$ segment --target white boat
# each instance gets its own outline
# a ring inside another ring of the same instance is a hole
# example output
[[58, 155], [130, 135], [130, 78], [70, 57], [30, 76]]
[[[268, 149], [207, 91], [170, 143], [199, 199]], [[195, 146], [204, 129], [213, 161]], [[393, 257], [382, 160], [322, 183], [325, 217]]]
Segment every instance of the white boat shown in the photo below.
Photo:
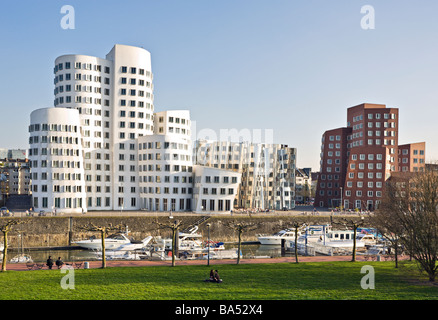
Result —
[[375, 236], [373, 234], [361, 233], [359, 234], [358, 234], [356, 238], [358, 241], [362, 241], [365, 242], [366, 245], [373, 245], [377, 244], [377, 240]]
[[[308, 229], [307, 232], [298, 239], [298, 248], [303, 252], [311, 252], [312, 255], [316, 253], [328, 255], [341, 254], [349, 254], [353, 249], [354, 243], [356, 246], [356, 250], [364, 250], [365, 248], [366, 242], [361, 240], [362, 237], [358, 238], [354, 241], [354, 230], [332, 230], [330, 226], [322, 226], [325, 228], [316, 228]], [[289, 249], [294, 250], [294, 241], [289, 241]]]
[[[111, 250], [107, 251], [106, 249], [105, 254], [105, 259], [108, 260], [140, 260], [143, 255], [144, 257], [144, 252], [136, 250], [131, 251], [129, 250]], [[96, 251], [94, 252], [96, 260], [101, 260], [103, 256], [101, 251]]]
[[19, 254], [10, 259], [10, 262], [13, 263], [20, 263], [33, 262], [33, 258], [32, 260], [31, 256], [23, 254]]
[[[323, 239], [332, 230], [330, 225], [313, 225], [305, 228], [304, 232], [302, 232], [298, 239], [299, 244], [300, 243], [306, 243], [317, 242]], [[293, 242], [295, 241], [290, 241]]]
[[[202, 242], [202, 234], [196, 232], [198, 229], [197, 225], [187, 232], [178, 232], [178, 238], [177, 243], [179, 252], [197, 253], [200, 252], [208, 251], [208, 246], [210, 246], [210, 250], [224, 250], [225, 248], [223, 242], [212, 242], [214, 241], [206, 242]], [[156, 251], [162, 250], [163, 251], [168, 251], [172, 250], [172, 239], [168, 238], [162, 238], [158, 236], [154, 238], [154, 244], [151, 245], [153, 250]]]
[[[287, 241], [294, 241], [295, 239], [295, 230], [290, 229], [286, 229], [278, 232], [272, 235], [258, 235], [257, 238], [261, 245], [281, 245], [283, 239]], [[299, 237], [301, 234], [299, 231], [297, 234]]]
[[[215, 251], [210, 251], [209, 255], [208, 252], [203, 252], [201, 259], [206, 260], [207, 260], [209, 256], [210, 259], [237, 259], [238, 255], [238, 249], [236, 248], [232, 248], [234, 249], [230, 249]], [[242, 259], [242, 252], [240, 255]]]
[[[118, 233], [110, 236], [104, 239], [105, 245], [105, 250], [133, 250], [141, 248], [147, 245], [152, 238], [153, 237], [149, 236], [141, 241], [135, 241], [131, 240], [123, 233]], [[94, 250], [102, 250], [102, 240], [96, 237], [92, 237], [88, 240], [84, 240], [73, 242], [77, 245], [83, 248]]]

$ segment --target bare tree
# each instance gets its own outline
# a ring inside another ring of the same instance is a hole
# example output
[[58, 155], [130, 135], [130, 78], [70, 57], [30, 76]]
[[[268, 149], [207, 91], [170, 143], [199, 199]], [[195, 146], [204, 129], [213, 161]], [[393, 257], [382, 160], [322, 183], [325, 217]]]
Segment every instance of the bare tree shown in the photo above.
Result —
[[113, 232], [115, 231], [120, 232], [125, 226], [121, 224], [114, 226], [111, 223], [107, 226], [99, 226], [92, 223], [87, 224], [89, 225], [82, 226], [78, 226], [78, 230], [79, 229], [86, 231], [96, 232], [100, 232], [101, 236], [102, 252], [102, 268], [106, 268], [106, 260], [105, 243], [105, 239], [107, 236], [109, 232]]
[[352, 256], [352, 260], [350, 261], [355, 262], [356, 260], [356, 250], [357, 244], [356, 240], [357, 236], [357, 229], [362, 226], [363, 226], [365, 222], [364, 217], [359, 218], [358, 220], [342, 218], [334, 223], [334, 224], [338, 224], [343, 226], [347, 228], [348, 229], [353, 229], [354, 233], [353, 234], [353, 243]]
[[381, 220], [393, 221], [387, 227], [387, 232], [395, 234], [398, 238], [401, 244], [417, 262], [422, 270], [426, 272], [431, 282], [435, 281], [438, 269], [438, 172], [431, 171], [427, 171], [414, 173], [400, 173], [392, 176], [386, 185], [385, 192], [385, 196], [379, 209], [376, 211], [375, 216]]
[[246, 231], [249, 231], [257, 229], [259, 227], [259, 223], [249, 222], [240, 221], [232, 220], [234, 221], [229, 221], [224, 224], [229, 228], [233, 229], [238, 232], [238, 245], [237, 260], [237, 264], [241, 263], [240, 262], [241, 243], [242, 233]]
[[307, 226], [306, 225], [305, 223], [301, 223], [297, 221], [292, 221], [290, 225], [291, 225], [294, 230], [295, 235], [294, 244], [294, 252], [296, 263], [299, 263], [298, 258], [298, 231], [303, 228]]
[[4, 238], [4, 248], [3, 253], [2, 268], [2, 272], [6, 271], [7, 256], [8, 244], [8, 233], [12, 230], [13, 226], [21, 224], [27, 223], [27, 221], [21, 220], [8, 220], [5, 224], [0, 226], [0, 231], [3, 232]]
[[379, 211], [379, 213], [370, 217], [370, 224], [374, 226], [377, 231], [383, 238], [389, 242], [392, 248], [394, 248], [394, 254], [395, 268], [398, 268], [398, 257], [400, 253], [399, 251], [400, 247], [400, 240], [398, 236], [401, 232], [400, 224], [395, 220], [387, 216], [383, 211]]
[[180, 221], [175, 220], [173, 223], [169, 223], [167, 224], [156, 221], [155, 224], [156, 224], [162, 228], [166, 228], [171, 229], [172, 233], [172, 267], [176, 266], [175, 265], [175, 260], [176, 248], [177, 244], [178, 230], [182, 224], [182, 222]]

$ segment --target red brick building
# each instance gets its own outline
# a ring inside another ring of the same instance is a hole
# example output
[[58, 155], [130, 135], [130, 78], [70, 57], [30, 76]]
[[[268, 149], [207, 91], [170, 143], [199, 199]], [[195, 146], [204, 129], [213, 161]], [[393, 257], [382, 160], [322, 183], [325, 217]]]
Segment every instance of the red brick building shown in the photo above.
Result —
[[399, 113], [397, 108], [388, 108], [384, 105], [376, 104], [362, 104], [347, 109], [347, 127], [326, 131], [323, 136], [321, 151], [321, 169], [315, 197], [315, 206], [324, 207], [341, 207], [341, 202], [345, 209], [375, 210], [381, 201], [385, 182], [393, 172], [423, 170], [425, 166], [425, 143], [400, 146], [399, 152], [398, 133], [398, 123]]

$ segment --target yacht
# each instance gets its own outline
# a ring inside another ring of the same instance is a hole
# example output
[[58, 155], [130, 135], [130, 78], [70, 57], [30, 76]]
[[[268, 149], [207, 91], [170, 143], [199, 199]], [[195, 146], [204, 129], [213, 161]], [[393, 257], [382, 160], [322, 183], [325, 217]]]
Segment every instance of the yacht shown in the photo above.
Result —
[[[281, 245], [283, 239], [287, 241], [294, 241], [295, 239], [295, 230], [291, 229], [286, 229], [278, 232], [272, 235], [258, 235], [257, 238], [261, 245]], [[301, 234], [299, 231], [297, 234], [299, 237]]]
[[[149, 236], [141, 241], [137, 241], [131, 240], [123, 233], [116, 233], [104, 239], [105, 243], [105, 250], [132, 250], [139, 249], [145, 246], [149, 243], [152, 238], [153, 237]], [[77, 245], [83, 248], [93, 250], [102, 251], [102, 240], [94, 236], [87, 240], [84, 240], [73, 242]]]

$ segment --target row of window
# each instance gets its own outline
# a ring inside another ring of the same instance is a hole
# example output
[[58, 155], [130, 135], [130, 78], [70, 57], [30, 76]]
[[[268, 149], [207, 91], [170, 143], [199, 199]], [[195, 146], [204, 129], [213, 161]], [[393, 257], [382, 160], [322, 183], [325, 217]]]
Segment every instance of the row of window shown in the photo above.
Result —
[[40, 140], [40, 136], [32, 136], [30, 137], [29, 138], [29, 144], [38, 143], [50, 143], [71, 144], [79, 144], [79, 138], [63, 136], [41, 136], [41, 142]]
[[[102, 72], [102, 66], [100, 65], [94, 65], [90, 63], [86, 63], [76, 62], [75, 61], [74, 66], [75, 69], [92, 70], [99, 72]], [[67, 62], [63, 63], [55, 64], [54, 71], [55, 75], [58, 71], [61, 71], [65, 69], [69, 70], [72, 66], [72, 62]], [[104, 73], [110, 74], [110, 67], [106, 66], [104, 66]]]
[[149, 164], [151, 165], [146, 165], [140, 166], [140, 172], [162, 172], [160, 171], [169, 172], [186, 172], [185, 169], [188, 172], [192, 172], [192, 166], [174, 165], [172, 166], [168, 164], [163, 165], [159, 164], [154, 164], [156, 165]]
[[[141, 68], [134, 67], [130, 67], [129, 70], [130, 73], [133, 74], [137, 74], [137, 68], [138, 70], [138, 74], [141, 75], [146, 75], [147, 77], [151, 77], [151, 72]], [[128, 67], [126, 66], [121, 66], [120, 71], [122, 73], [128, 73]]]
[[[396, 114], [392, 113], [372, 113], [368, 113], [367, 116], [368, 120], [377, 119], [382, 119], [382, 115], [383, 117], [383, 119], [396, 119]], [[353, 117], [353, 122], [363, 121], [363, 115], [360, 115], [358, 116]], [[348, 125], [350, 126], [349, 123]]]
[[158, 153], [154, 154], [150, 153], [151, 154], [146, 154], [140, 155], [139, 160], [140, 161], [146, 161], [155, 160], [159, 161], [163, 160], [166, 161], [191, 161], [191, 155], [179, 154], [173, 153], [175, 154], [165, 153], [164, 154]]
[[[169, 116], [168, 118], [168, 122], [171, 123], [181, 124], [185, 125], [187, 123], [188, 126], [190, 124], [190, 120], [182, 118]], [[164, 117], [160, 116], [158, 120], [160, 124], [164, 122]]]
[[149, 183], [187, 183], [192, 184], [193, 182], [193, 177], [191, 176], [172, 176], [172, 180], [170, 176], [163, 176], [165, 177], [157, 176], [141, 176], [140, 178], [140, 182]]
[[[379, 170], [383, 169], [383, 164], [381, 163], [367, 163], [367, 168], [368, 170], [372, 170], [376, 169]], [[360, 170], [364, 170], [365, 168], [365, 164], [363, 163], [358, 163], [357, 166], [356, 166], [356, 163], [351, 163], [350, 165], [350, 169], [353, 170], [357, 169], [355, 168], [357, 167]]]
[[184, 143], [170, 142], [164, 141], [166, 142], [161, 142], [157, 141], [159, 142], [149, 142], [139, 143], [139, 150], [156, 149], [165, 149], [184, 150], [188, 150], [188, 144]]
[[38, 168], [39, 166], [42, 168], [46, 168], [49, 166], [52, 168], [81, 168], [81, 162], [79, 161], [61, 161], [55, 160], [49, 161], [45, 160], [37, 161], [39, 160], [34, 160], [29, 162], [31, 168]]
[[[368, 198], [373, 198], [375, 194], [375, 197], [382, 197], [382, 191], [368, 191], [364, 192], [361, 190], [357, 190], [356, 192], [356, 196], [359, 197], [361, 197], [365, 195], [365, 193]], [[333, 195], [337, 196], [338, 194], [338, 192], [337, 191], [327, 190], [327, 194], [326, 194], [325, 190], [320, 190], [319, 193], [320, 196], [325, 196], [325, 195], [329, 196], [333, 196]], [[352, 194], [351, 190], [345, 190], [345, 197], [350, 197], [353, 195]]]
[[[62, 156], [74, 156], [78, 157], [80, 154], [79, 149], [73, 149], [53, 148], [41, 148], [41, 155]], [[40, 153], [38, 148], [30, 148], [28, 151], [29, 158], [31, 156], [36, 156]]]
[[50, 131], [69, 132], [76, 132], [78, 131], [78, 127], [74, 125], [51, 124], [50, 124], [31, 124], [29, 127], [29, 132], [40, 131]]
[[[77, 81], [86, 81], [90, 82], [93, 81], [97, 83], [102, 83], [102, 77], [100, 76], [94, 76], [90, 74], [86, 74], [76, 73], [74, 75], [74, 80]], [[64, 80], [64, 75], [65, 77], [65, 81], [71, 81], [72, 79], [72, 75], [71, 73], [68, 73], [64, 74], [60, 74], [54, 78], [54, 82], [55, 86], [58, 82], [63, 82]], [[104, 84], [106, 85], [110, 85], [110, 78], [105, 77], [104, 80]]]
[[142, 190], [144, 194], [183, 194], [183, 195], [187, 194], [191, 194], [193, 193], [193, 189], [192, 188], [188, 188], [180, 187], [182, 188], [174, 187], [173, 188], [167, 187], [143, 187]]

